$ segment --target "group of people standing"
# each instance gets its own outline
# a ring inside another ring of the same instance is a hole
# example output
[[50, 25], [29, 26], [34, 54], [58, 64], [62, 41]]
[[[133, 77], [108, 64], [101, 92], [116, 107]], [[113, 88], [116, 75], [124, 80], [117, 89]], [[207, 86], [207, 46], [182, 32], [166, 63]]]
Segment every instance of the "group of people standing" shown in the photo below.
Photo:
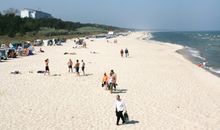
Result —
[[[78, 59], [77, 58], [75, 65], [74, 64], [75, 71], [77, 74], [77, 76], [80, 76], [80, 71], [79, 73], [80, 68], [80, 64]], [[70, 58], [67, 64], [68, 66], [68, 72], [73, 72], [73, 63], [71, 59]], [[81, 61], [82, 65], [81, 64], [81, 69], [83, 73], [84, 76], [85, 74], [85, 63], [82, 59]]]
[[113, 90], [116, 91], [117, 81], [117, 76], [115, 72], [113, 71], [115, 70], [111, 70], [109, 74], [109, 76], [105, 73], [104, 73], [102, 81], [102, 87], [105, 87], [106, 90], [110, 90], [110, 94], [111, 92], [112, 94]]
[[127, 57], [129, 56], [129, 52], [127, 48], [125, 50], [121, 49], [120, 51], [121, 57], [124, 57], [124, 53], [126, 58]]
[[[74, 66], [76, 74], [78, 75], [76, 76], [80, 76], [80, 71], [79, 73], [80, 69], [80, 65], [79, 60], [76, 60], [76, 62]], [[45, 76], [47, 72], [49, 76], [50, 74], [49, 63], [49, 59], [46, 59], [45, 62], [45, 70], [44, 74]], [[73, 72], [73, 62], [70, 58], [67, 64], [68, 66], [68, 72]], [[84, 76], [85, 74], [85, 63], [82, 59], [81, 62], [82, 62], [81, 69], [83, 73]]]

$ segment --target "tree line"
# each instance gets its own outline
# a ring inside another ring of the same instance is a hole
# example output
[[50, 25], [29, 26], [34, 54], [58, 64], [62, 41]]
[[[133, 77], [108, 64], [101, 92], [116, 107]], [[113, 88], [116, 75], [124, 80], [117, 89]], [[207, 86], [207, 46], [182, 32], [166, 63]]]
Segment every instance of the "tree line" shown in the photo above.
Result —
[[4, 15], [0, 13], [0, 35], [6, 35], [10, 37], [15, 37], [17, 34], [22, 36], [29, 32], [35, 32], [37, 33], [42, 27], [60, 29], [64, 29], [69, 31], [73, 31], [81, 27], [87, 27], [87, 26], [100, 28], [106, 30], [110, 29], [113, 30], [119, 30], [119, 28], [115, 27], [102, 25], [92, 24], [83, 24], [79, 22], [75, 22], [63, 21], [60, 19], [53, 18], [45, 19], [40, 19], [24, 18], [20, 18], [20, 16], [16, 16], [15, 14], [4, 14]]

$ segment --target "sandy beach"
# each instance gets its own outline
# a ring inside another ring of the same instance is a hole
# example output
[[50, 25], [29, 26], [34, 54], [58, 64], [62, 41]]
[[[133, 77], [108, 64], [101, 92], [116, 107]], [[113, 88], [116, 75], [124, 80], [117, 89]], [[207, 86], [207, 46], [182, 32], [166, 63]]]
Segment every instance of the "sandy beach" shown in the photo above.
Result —
[[[143, 32], [132, 33], [125, 37], [121, 36], [117, 38], [118, 44], [113, 44], [114, 39], [108, 40], [113, 43], [107, 43], [105, 39], [94, 39], [94, 41], [86, 40], [87, 44], [87, 48], [75, 49], [72, 48], [74, 44], [73, 39], [68, 41], [62, 46], [51, 46], [41, 47], [46, 53], [38, 53], [34, 56], [22, 57], [0, 63], [0, 129], [3, 130], [67, 130], [108, 130], [119, 129], [132, 130], [136, 129], [147, 130], [220, 130], [220, 78], [195, 65], [176, 52], [183, 47], [172, 44], [164, 44], [154, 41], [141, 40], [144, 36]], [[130, 120], [130, 124], [116, 126], [116, 118], [114, 105], [116, 94], [120, 94], [122, 99], [125, 101]], [[104, 71], [108, 73], [114, 68], [118, 78], [117, 92], [111, 94], [100, 86]], [[86, 65], [86, 72], [87, 76], [82, 76], [78, 77], [74, 74], [68, 73], [67, 62], [71, 58], [75, 64], [76, 59], [84, 60]], [[51, 75], [57, 74], [62, 76], [45, 76], [42, 74], [37, 74], [37, 70], [44, 70], [45, 65], [44, 60], [49, 57], [50, 64]], [[120, 49], [129, 48], [130, 56], [127, 58], [120, 58]], [[14, 75], [9, 73], [18, 69], [22, 74]], [[64, 52], [75, 52], [77, 55], [64, 55]], [[96, 54], [89, 53], [96, 51]], [[36, 46], [35, 50], [40, 50]]]

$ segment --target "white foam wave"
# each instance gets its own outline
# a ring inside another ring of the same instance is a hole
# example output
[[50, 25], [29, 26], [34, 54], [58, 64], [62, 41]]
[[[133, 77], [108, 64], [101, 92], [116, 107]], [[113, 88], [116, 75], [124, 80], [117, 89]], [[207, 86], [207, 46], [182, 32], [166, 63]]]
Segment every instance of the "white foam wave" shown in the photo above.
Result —
[[216, 73], [220, 74], [220, 69], [212, 68], [213, 67], [208, 67], [209, 70]]
[[149, 32], [148, 32], [141, 38], [144, 40], [149, 40], [154, 38], [152, 34]]
[[198, 36], [201, 37], [203, 35], [199, 33]]
[[200, 59], [204, 61], [206, 61], [206, 59], [205, 58], [201, 56], [199, 51], [193, 48], [186, 46], [188, 47], [185, 47], [190, 53], [192, 56]]
[[148, 33], [148, 39], [150, 39], [154, 38], [152, 34], [150, 33]]

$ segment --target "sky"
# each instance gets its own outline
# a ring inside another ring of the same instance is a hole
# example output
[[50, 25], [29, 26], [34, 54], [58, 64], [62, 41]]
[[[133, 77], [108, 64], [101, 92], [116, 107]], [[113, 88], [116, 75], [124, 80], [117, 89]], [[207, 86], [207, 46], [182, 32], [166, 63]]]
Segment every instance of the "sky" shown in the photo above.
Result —
[[87, 23], [94, 23], [130, 28], [156, 30], [164, 30], [187, 31], [216, 30], [220, 30], [220, 0], [0, 0], [0, 12], [9, 8], [13, 8], [17, 9], [28, 8], [34, 9], [46, 12], [52, 14], [53, 17], [61, 19], [65, 21], [69, 21]]

